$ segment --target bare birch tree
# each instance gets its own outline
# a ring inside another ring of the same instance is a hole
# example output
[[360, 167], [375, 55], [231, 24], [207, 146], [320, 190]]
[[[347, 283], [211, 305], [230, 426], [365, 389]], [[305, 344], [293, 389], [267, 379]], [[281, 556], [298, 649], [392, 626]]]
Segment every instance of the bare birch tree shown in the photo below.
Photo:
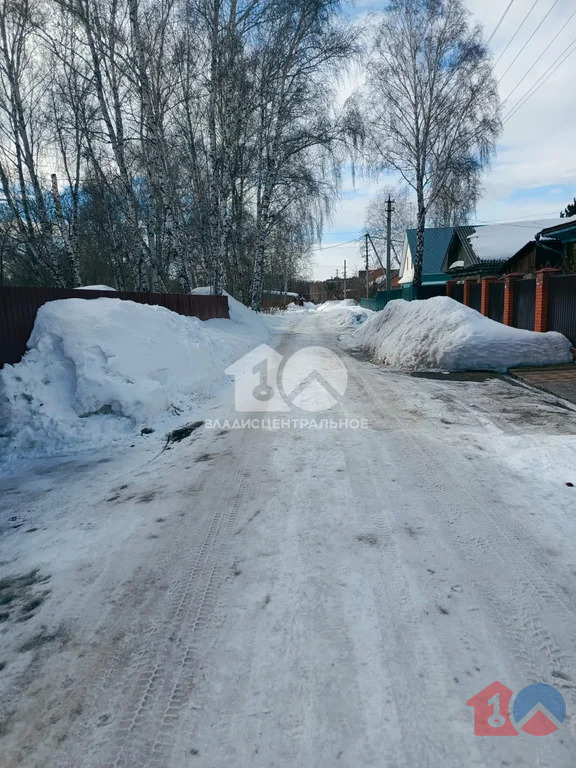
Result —
[[414, 191], [417, 205], [417, 249], [414, 258], [414, 286], [421, 283], [426, 217], [437, 201], [450, 196], [450, 190], [459, 190], [464, 180], [473, 193], [478, 188], [481, 171], [490, 161], [500, 129], [498, 90], [480, 26], [470, 24], [469, 15], [460, 0], [392, 0], [378, 31], [367, 80], [367, 117], [369, 121], [369, 142], [374, 163], [384, 169], [397, 171]]

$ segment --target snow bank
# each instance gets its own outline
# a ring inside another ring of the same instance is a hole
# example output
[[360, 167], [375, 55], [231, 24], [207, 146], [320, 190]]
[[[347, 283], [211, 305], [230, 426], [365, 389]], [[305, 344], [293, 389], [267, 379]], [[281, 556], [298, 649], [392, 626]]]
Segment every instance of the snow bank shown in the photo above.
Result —
[[375, 314], [370, 310], [359, 307], [346, 307], [341, 309], [335, 308], [325, 315], [325, 323], [332, 326], [352, 328], [356, 328], [360, 326], [368, 320], [369, 316]]
[[109, 286], [103, 285], [91, 285], [85, 286], [78, 287], [74, 290], [85, 290], [100, 291], [117, 292], [116, 289]]
[[505, 371], [516, 366], [558, 364], [572, 361], [571, 342], [561, 334], [553, 332], [544, 334], [512, 328], [491, 320], [448, 297], [436, 297], [428, 300], [409, 302], [398, 300], [389, 303], [383, 311], [374, 313], [356, 333], [355, 338], [372, 353], [376, 361], [409, 370], [438, 370], [442, 371], [485, 370]]
[[358, 306], [357, 302], [353, 299], [347, 299], [343, 300], [335, 300], [327, 301], [317, 307], [317, 311], [322, 312], [332, 311], [346, 307], [356, 307]]
[[285, 311], [293, 312], [297, 311], [300, 312], [304, 312], [307, 310], [316, 310], [316, 305], [312, 302], [307, 302], [305, 301], [302, 306], [293, 302], [292, 302], [285, 307]]
[[[269, 338], [270, 334], [269, 328], [261, 315], [253, 311], [248, 308], [225, 291], [222, 294], [228, 297], [230, 320], [234, 323], [239, 325], [248, 333], [257, 337], [262, 340]], [[192, 290], [190, 294], [197, 295], [212, 295], [212, 289], [208, 287], [200, 287]], [[213, 324], [217, 321], [207, 321]]]
[[325, 314], [325, 324], [331, 326], [355, 328], [361, 325], [373, 314], [372, 310], [364, 309], [359, 306], [355, 300], [351, 299], [337, 301], [328, 301], [317, 307], [317, 311]]
[[20, 363], [0, 370], [0, 448], [10, 455], [44, 455], [103, 445], [127, 435], [132, 437], [144, 427], [163, 429], [170, 417], [195, 407], [226, 379], [225, 369], [252, 348], [270, 337], [269, 331], [260, 318], [230, 298], [232, 320], [212, 320], [203, 322], [196, 318], [183, 317], [164, 308], [104, 297], [94, 300], [74, 299], [51, 301], [40, 307], [29, 343], [29, 350]]

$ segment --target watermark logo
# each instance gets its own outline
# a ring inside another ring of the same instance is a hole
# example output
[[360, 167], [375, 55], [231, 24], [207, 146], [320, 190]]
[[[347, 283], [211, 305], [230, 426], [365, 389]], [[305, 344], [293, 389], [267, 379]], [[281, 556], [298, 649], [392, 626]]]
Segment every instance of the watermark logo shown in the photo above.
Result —
[[510, 713], [510, 704], [514, 692], [501, 683], [496, 681], [468, 701], [466, 705], [474, 708], [474, 733], [478, 736], [518, 736], [520, 730], [534, 736], [544, 736], [552, 734], [559, 729], [566, 717], [566, 703], [559, 691], [553, 687], [542, 683], [530, 685], [521, 690], [514, 699], [511, 718]]
[[332, 351], [322, 347], [306, 347], [286, 358], [264, 343], [243, 357], [227, 369], [224, 373], [235, 377], [235, 410], [240, 413], [286, 413], [296, 410], [308, 412], [322, 412], [332, 409], [340, 402], [346, 391], [348, 382], [347, 370], [341, 359]]

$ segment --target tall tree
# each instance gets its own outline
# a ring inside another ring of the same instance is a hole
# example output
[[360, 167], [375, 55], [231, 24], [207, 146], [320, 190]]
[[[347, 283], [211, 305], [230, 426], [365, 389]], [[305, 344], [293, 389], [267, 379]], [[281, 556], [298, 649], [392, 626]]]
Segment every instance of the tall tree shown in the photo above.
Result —
[[367, 100], [368, 140], [373, 162], [383, 169], [397, 171], [414, 191], [417, 207], [417, 249], [414, 258], [414, 285], [421, 284], [426, 216], [443, 198], [449, 200], [453, 193], [463, 187], [473, 191], [478, 188], [482, 169], [490, 162], [501, 127], [497, 86], [480, 26], [470, 24], [470, 17], [461, 0], [392, 0], [378, 29], [368, 73], [366, 93]]

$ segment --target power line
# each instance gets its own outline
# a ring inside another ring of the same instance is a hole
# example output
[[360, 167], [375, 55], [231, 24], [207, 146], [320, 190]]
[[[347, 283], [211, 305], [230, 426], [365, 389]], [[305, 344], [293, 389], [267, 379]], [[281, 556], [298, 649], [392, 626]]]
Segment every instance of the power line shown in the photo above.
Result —
[[489, 38], [485, 46], [489, 46], [492, 41], [497, 33], [506, 17], [512, 6], [515, 0], [510, 0], [510, 2], [496, 26]]
[[508, 95], [504, 100], [503, 104], [507, 103], [511, 97], [518, 89], [529, 75], [534, 69], [561, 34], [563, 33], [565, 29], [576, 15], [576, 10], [562, 27], [548, 44], [534, 63]]
[[512, 224], [523, 219], [532, 221], [537, 220], [537, 217], [543, 217], [548, 216], [557, 215], [558, 211], [552, 211], [550, 212], [546, 212], [527, 215], [522, 217], [518, 217], [504, 220], [500, 219], [496, 220], [481, 220], [477, 219], [470, 225], [491, 224]]
[[519, 110], [525, 104], [530, 100], [560, 67], [576, 50], [576, 37], [563, 52], [538, 80], [511, 109], [504, 118], [503, 123], [507, 123]]
[[356, 234], [360, 237], [364, 230], [360, 230], [346, 231], [323, 231], [323, 235], [343, 235]]
[[315, 250], [320, 251], [324, 251], [338, 248], [355, 243], [359, 242], [360, 238], [355, 238], [355, 239], [342, 243], [336, 244], [332, 246], [316, 248]]
[[550, 15], [560, 0], [555, 0], [555, 1], [544, 17], [513, 60], [506, 70], [500, 78], [498, 82], [499, 84], [513, 66], [537, 33]]
[[534, 10], [539, 1], [540, 0], [535, 0], [534, 4], [525, 16], [523, 20], [510, 40], [500, 55], [496, 62], [494, 66], [496, 67], [503, 57], [529, 18]]

